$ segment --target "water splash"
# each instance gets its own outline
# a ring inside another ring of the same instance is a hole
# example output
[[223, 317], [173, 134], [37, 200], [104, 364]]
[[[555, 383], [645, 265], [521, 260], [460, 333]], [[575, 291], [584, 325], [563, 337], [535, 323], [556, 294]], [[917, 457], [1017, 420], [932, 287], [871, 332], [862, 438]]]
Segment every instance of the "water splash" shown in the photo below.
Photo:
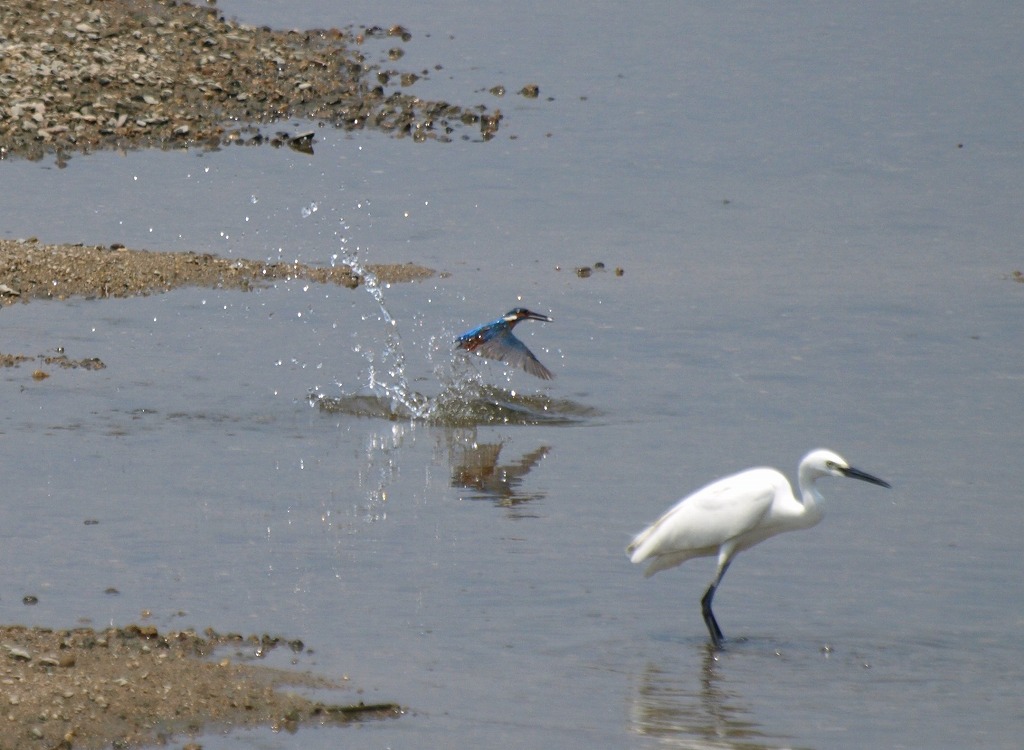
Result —
[[416, 393], [418, 408], [414, 411], [377, 394], [364, 393], [330, 397], [320, 394], [311, 395], [310, 402], [326, 413], [398, 421], [409, 420], [450, 427], [467, 427], [487, 425], [568, 425], [599, 416], [600, 411], [567, 399], [555, 399], [542, 395], [522, 395], [491, 386], [481, 386], [477, 389], [471, 388], [447, 389], [432, 397]]
[[[405, 355], [397, 322], [389, 311], [384, 298], [384, 291], [378, 276], [360, 263], [356, 253], [345, 247], [339, 261], [351, 270], [353, 274], [362, 279], [362, 286], [371, 296], [379, 309], [382, 322], [385, 326], [384, 342], [378, 356], [374, 351], [364, 352], [368, 362], [368, 381], [366, 387], [370, 394], [389, 403], [391, 411], [398, 413], [405, 412], [412, 420], [425, 419], [429, 410], [429, 400], [410, 389], [405, 366]], [[365, 396], [356, 396], [358, 404], [365, 400]]]
[[327, 413], [399, 421], [410, 421], [457, 427], [495, 424], [548, 425], [571, 424], [600, 414], [597, 410], [566, 399], [556, 399], [543, 394], [524, 394], [485, 384], [473, 357], [454, 353], [454, 334], [448, 332], [430, 337], [426, 358], [433, 368], [432, 384], [438, 388], [435, 394], [424, 393], [413, 388], [406, 370], [406, 360], [398, 323], [388, 310], [384, 293], [385, 287], [374, 273], [360, 263], [357, 254], [343, 243], [343, 251], [337, 259], [362, 280], [362, 286], [373, 299], [384, 327], [383, 344], [379, 350], [360, 348], [368, 364], [365, 386], [357, 393], [333, 397], [317, 392], [309, 394], [310, 403]]

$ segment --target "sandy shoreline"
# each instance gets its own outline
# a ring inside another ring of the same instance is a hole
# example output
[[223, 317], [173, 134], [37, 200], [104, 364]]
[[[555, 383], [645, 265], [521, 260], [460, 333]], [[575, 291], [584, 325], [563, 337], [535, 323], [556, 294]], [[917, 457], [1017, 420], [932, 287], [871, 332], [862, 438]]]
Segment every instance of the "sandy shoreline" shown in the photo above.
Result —
[[[270, 263], [246, 259], [228, 259], [207, 254], [134, 250], [120, 246], [46, 245], [33, 241], [0, 240], [0, 308], [34, 300], [62, 300], [74, 297], [97, 299], [138, 296], [167, 292], [184, 285], [248, 291], [280, 281], [299, 279], [325, 284], [334, 284], [354, 289], [364, 281], [345, 266], [324, 268], [295, 263]], [[104, 363], [95, 357], [72, 361], [62, 353], [31, 354], [0, 351], [0, 367], [15, 367], [34, 361], [37, 367], [33, 374], [36, 378], [48, 377], [46, 367], [104, 369]], [[366, 269], [384, 283], [416, 282], [434, 275], [433, 270], [411, 263], [401, 264], [369, 264]]]
[[[228, 144], [285, 144], [308, 150], [312, 129], [306, 136], [263, 127], [298, 119], [349, 130], [373, 129], [418, 141], [464, 139], [490, 140], [499, 130], [502, 114], [481, 103], [469, 106], [422, 99], [409, 92], [416, 82], [441, 69], [410, 71], [396, 67], [413, 35], [401, 26], [283, 31], [246, 25], [224, 18], [214, 4], [191, 5], [170, 0], [106, 0], [100, 3], [83, 3], [78, 0], [24, 0], [0, 3], [0, 159], [14, 157], [37, 159], [52, 153], [60, 164], [75, 152], [155, 146], [165, 148], [215, 148]], [[527, 84], [519, 94], [535, 99], [538, 87]]]
[[[363, 281], [346, 266], [325, 268], [296, 263], [270, 263], [247, 259], [230, 259], [212, 255], [183, 252], [133, 250], [123, 246], [47, 245], [31, 240], [0, 240], [0, 304], [8, 305], [38, 299], [58, 300], [73, 297], [98, 298], [127, 297], [166, 292], [181, 286], [198, 286], [246, 291], [278, 281], [296, 279], [355, 288]], [[412, 263], [402, 264], [372, 264], [366, 268], [384, 283], [395, 283], [422, 280], [435, 274], [433, 270]]]
[[[124, 628], [98, 631], [88, 628], [57, 630], [11, 626], [0, 627], [0, 748], [32, 747], [67, 750], [156, 745], [218, 729], [264, 726], [291, 731], [303, 724], [342, 725], [361, 720], [390, 718], [402, 715], [399, 705], [385, 702], [364, 703], [344, 681], [334, 681], [304, 673], [282, 671], [253, 664], [253, 659], [273, 648], [287, 648], [302, 654], [305, 644], [264, 636], [223, 635], [209, 632], [201, 636], [191, 631], [159, 633], [155, 627], [131, 625]], [[311, 700], [296, 692], [305, 689], [339, 691], [338, 704]]]

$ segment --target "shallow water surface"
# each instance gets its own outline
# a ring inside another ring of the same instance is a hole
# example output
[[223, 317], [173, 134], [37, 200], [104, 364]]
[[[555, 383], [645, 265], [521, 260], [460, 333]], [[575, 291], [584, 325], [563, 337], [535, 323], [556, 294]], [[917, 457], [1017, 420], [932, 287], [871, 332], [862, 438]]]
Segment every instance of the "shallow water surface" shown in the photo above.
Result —
[[[283, 5], [238, 0], [217, 6], [249, 22], [309, 26], [404, 23], [415, 35], [403, 63], [446, 66], [423, 90], [450, 97], [535, 82], [551, 100], [495, 99], [509, 117], [493, 143], [422, 144], [318, 128], [314, 156], [263, 148], [75, 156], [67, 167], [3, 161], [2, 235], [320, 263], [417, 261], [446, 273], [420, 283], [356, 291], [291, 281], [249, 293], [191, 288], [148, 298], [23, 304], [2, 310], [5, 352], [102, 358], [104, 371], [59, 370], [37, 383], [26, 366], [2, 371], [6, 501], [0, 505], [4, 621], [59, 626], [136, 622], [145, 608], [159, 627], [280, 633], [308, 644], [297, 666], [350, 679], [365, 700], [399, 700], [410, 714], [353, 730], [206, 734], [204, 748], [414, 747], [1018, 747], [1024, 596], [1020, 565], [1023, 286], [1009, 277], [1019, 267], [1022, 70], [1015, 7], [869, 10], [831, 2], [804, 12], [657, 3], [620, 9], [355, 6], [346, 18], [330, 3]], [[816, 529], [779, 537], [737, 558], [715, 601], [729, 647], [711, 655], [698, 604], [714, 563], [700, 559], [647, 580], [623, 555], [627, 540], [680, 496], [716, 477], [758, 463], [792, 472], [806, 450], [828, 446], [895, 487], [825, 482], [826, 518]], [[453, 337], [520, 304], [553, 316], [552, 324], [521, 324], [515, 331], [557, 377], [549, 383], [450, 351]], [[445, 405], [430, 418], [411, 418], [407, 405]], [[573, 269], [600, 261], [610, 269], [581, 279]]]

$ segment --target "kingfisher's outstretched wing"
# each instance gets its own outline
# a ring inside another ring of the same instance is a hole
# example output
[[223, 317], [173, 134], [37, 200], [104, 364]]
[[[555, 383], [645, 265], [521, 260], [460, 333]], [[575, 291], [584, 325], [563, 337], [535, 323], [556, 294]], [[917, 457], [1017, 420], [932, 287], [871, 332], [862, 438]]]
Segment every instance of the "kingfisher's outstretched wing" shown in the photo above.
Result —
[[486, 358], [502, 361], [511, 366], [521, 368], [531, 375], [546, 380], [551, 380], [554, 376], [519, 339], [508, 330], [502, 330], [488, 338], [478, 335], [470, 338], [465, 345], [460, 337], [460, 347], [476, 353]]

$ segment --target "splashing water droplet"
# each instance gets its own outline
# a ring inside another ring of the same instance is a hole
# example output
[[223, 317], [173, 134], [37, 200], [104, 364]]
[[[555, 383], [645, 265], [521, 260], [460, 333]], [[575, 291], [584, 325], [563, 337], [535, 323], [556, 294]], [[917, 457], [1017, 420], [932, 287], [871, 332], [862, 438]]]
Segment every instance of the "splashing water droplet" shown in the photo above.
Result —
[[[317, 388], [310, 392], [308, 398], [310, 405], [330, 413], [382, 419], [392, 422], [417, 421], [456, 427], [492, 424], [572, 424], [597, 415], [599, 411], [570, 400], [555, 400], [544, 394], [521, 393], [514, 390], [485, 385], [475, 357], [461, 356], [453, 351], [455, 336], [452, 330], [430, 336], [427, 342], [426, 359], [433, 368], [433, 381], [440, 391], [423, 394], [413, 386], [432, 379], [422, 378], [410, 379], [399, 325], [387, 306], [384, 293], [387, 288], [358, 258], [357, 251], [341, 240], [342, 253], [336, 259], [362, 280], [361, 287], [372, 297], [378, 313], [360, 315], [362, 321], [379, 323], [381, 340], [353, 342], [352, 351], [363, 356], [366, 364], [362, 387], [356, 392], [344, 393], [338, 398], [328, 397]], [[415, 315], [412, 325], [420, 330], [424, 327], [424, 316]]]

